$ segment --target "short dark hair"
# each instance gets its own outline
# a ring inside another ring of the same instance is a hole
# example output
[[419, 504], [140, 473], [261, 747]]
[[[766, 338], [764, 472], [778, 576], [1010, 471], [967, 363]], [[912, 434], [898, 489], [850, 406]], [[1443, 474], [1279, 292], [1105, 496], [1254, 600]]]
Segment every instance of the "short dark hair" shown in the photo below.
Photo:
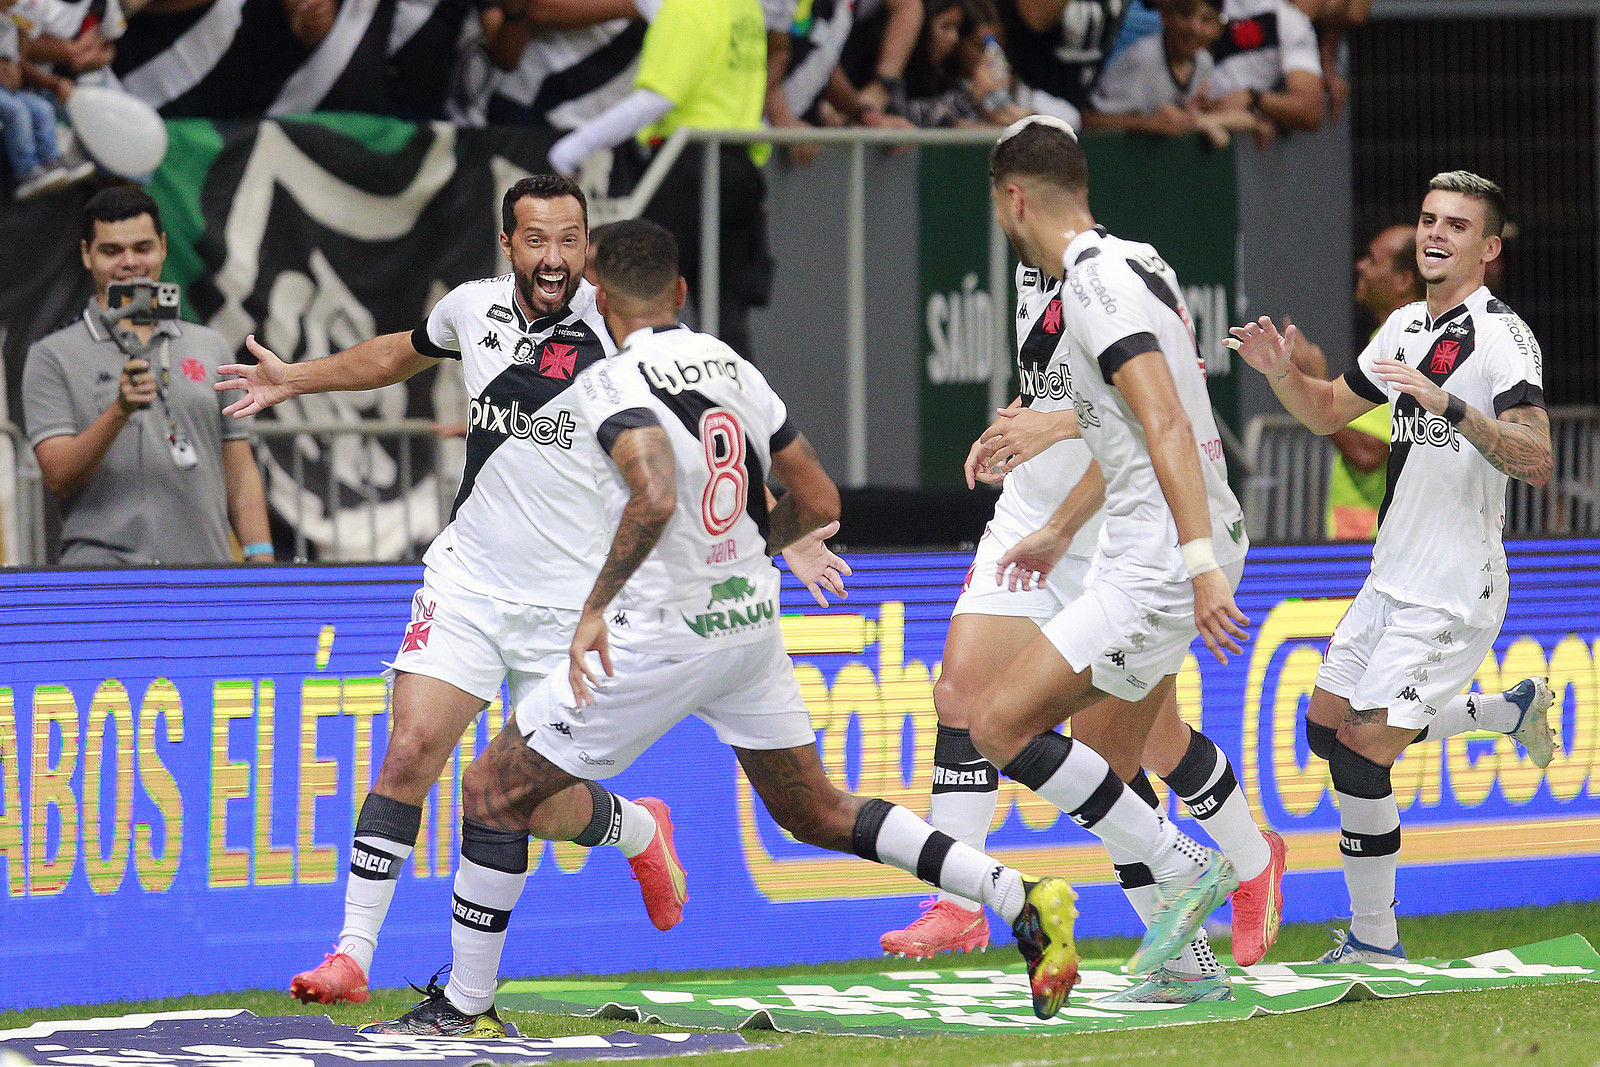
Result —
[[631, 219], [608, 224], [596, 247], [595, 266], [601, 286], [610, 292], [638, 299], [654, 299], [676, 284], [679, 274], [679, 261], [676, 240], [668, 230], [646, 219]]
[[1007, 129], [990, 153], [989, 176], [992, 185], [998, 187], [1008, 178], [1029, 177], [1048, 181], [1070, 192], [1085, 192], [1088, 187], [1088, 168], [1086, 156], [1075, 135], [1059, 121], [1036, 115], [1020, 121]]
[[136, 185], [125, 184], [111, 186], [93, 195], [84, 206], [81, 218], [81, 241], [87, 245], [94, 240], [96, 223], [114, 223], [149, 214], [158, 236], [164, 233], [158, 204], [144, 189]]
[[552, 200], [567, 196], [575, 198], [579, 202], [586, 230], [588, 225], [587, 204], [585, 193], [575, 180], [560, 175], [551, 173], [535, 175], [521, 179], [512, 185], [502, 197], [502, 232], [508, 236], [515, 231], [517, 224], [515, 206], [523, 197], [541, 200]]
[[1469, 171], [1457, 170], [1437, 174], [1428, 182], [1428, 191], [1436, 190], [1456, 192], [1477, 200], [1485, 206], [1485, 230], [1487, 236], [1501, 236], [1505, 225], [1504, 192], [1496, 183]]

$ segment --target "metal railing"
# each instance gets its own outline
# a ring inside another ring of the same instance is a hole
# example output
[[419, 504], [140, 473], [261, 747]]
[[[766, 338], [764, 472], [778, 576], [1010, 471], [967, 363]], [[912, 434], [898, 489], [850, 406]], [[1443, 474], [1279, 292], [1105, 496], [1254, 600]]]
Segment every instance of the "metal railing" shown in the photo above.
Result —
[[[1287, 413], [1253, 417], [1247, 426], [1244, 438], [1246, 523], [1253, 540], [1323, 541], [1328, 477], [1337, 451], [1328, 438], [1315, 436]], [[1507, 497], [1505, 535], [1556, 535], [1600, 532], [1600, 407], [1568, 406], [1549, 409], [1554, 471], [1550, 484], [1540, 488], [1514, 479]]]
[[[660, 147], [633, 192], [615, 207], [615, 218], [632, 218], [643, 212], [690, 141], [701, 144], [704, 156], [701, 178], [700, 229], [699, 328], [706, 333], [718, 334], [720, 300], [721, 146], [759, 143], [844, 145], [849, 147], [849, 182], [846, 203], [846, 409], [845, 413], [846, 473], [840, 484], [857, 488], [867, 484], [866, 219], [866, 147], [992, 146], [998, 133], [997, 129], [903, 130], [864, 128], [815, 128], [811, 129], [705, 130], [678, 129]], [[1010, 306], [1007, 242], [997, 223], [990, 217], [988, 248], [991, 298], [996, 309]], [[990, 407], [1004, 406], [1009, 373], [991, 376]], [[998, 339], [995, 351], [1009, 351], [1008, 316], [996, 315], [995, 323]]]
[[42, 476], [27, 438], [19, 427], [8, 421], [0, 420], [0, 563], [11, 566], [42, 565], [46, 560], [45, 500]]
[[[352, 560], [414, 560], [447, 522], [459, 477], [459, 464], [442, 458], [437, 425], [421, 419], [354, 424], [332, 421], [301, 423], [256, 422], [255, 430], [270, 506], [294, 530], [293, 559]], [[1229, 447], [1229, 460], [1244, 471], [1244, 507], [1251, 538], [1258, 541], [1322, 541], [1327, 482], [1335, 451], [1329, 440], [1312, 434], [1286, 413], [1253, 417], [1240, 444]], [[1600, 534], [1600, 407], [1560, 407], [1549, 410], [1555, 473], [1545, 488], [1514, 480], [1507, 498], [1506, 535]], [[47, 561], [44, 487], [33, 453], [19, 427], [0, 420], [0, 512], [5, 566], [43, 566]]]
[[[269, 507], [293, 529], [292, 559], [330, 561], [415, 560], [447, 522], [462, 464], [454, 458], [441, 463], [442, 441], [433, 422], [416, 419], [364, 422], [358, 425], [335, 421], [292, 423], [258, 419], [254, 427]], [[9, 566], [43, 566], [49, 562], [43, 482], [32, 450], [18, 427], [0, 420], [0, 533], [4, 536], [2, 562]]]
[[257, 419], [254, 427], [269, 505], [294, 530], [293, 558], [327, 561], [415, 560], [446, 523], [460, 476], [460, 463], [440, 463], [441, 440], [436, 423], [420, 419], [350, 422], [332, 420], [296, 422]]

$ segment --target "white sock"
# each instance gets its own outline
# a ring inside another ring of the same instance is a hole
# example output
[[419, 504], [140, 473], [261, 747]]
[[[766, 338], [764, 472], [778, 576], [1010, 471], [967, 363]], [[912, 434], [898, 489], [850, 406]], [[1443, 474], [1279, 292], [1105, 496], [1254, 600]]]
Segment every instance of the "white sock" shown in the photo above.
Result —
[[1522, 715], [1522, 709], [1502, 694], [1469, 693], [1457, 696], [1440, 709], [1428, 724], [1426, 740], [1437, 741], [1475, 730], [1489, 730], [1506, 734], [1515, 729]]
[[1146, 863], [1159, 884], [1189, 880], [1209, 863], [1210, 852], [1163, 820], [1119, 779], [1102, 757], [1086, 745], [1050, 731], [1036, 736], [1018, 756], [1002, 772], [1026, 785], [1111, 846]]
[[[998, 771], [973, 747], [968, 730], [939, 724], [936, 737], [929, 821], [933, 827], [980, 852], [984, 850], [998, 802]], [[977, 901], [941, 890], [938, 896], [970, 911], [982, 907]]]
[[654, 818], [643, 806], [613, 793], [591, 781], [585, 783], [589, 788], [593, 805], [593, 813], [589, 825], [574, 839], [574, 843], [588, 847], [616, 846], [631, 860], [649, 847], [655, 836], [657, 828]]
[[1396, 876], [1400, 843], [1400, 824], [1396, 798], [1392, 792], [1381, 798], [1362, 798], [1338, 792], [1341, 821], [1341, 857], [1352, 908], [1351, 936], [1371, 946], [1386, 949], [1399, 943], [1395, 908]]
[[346, 885], [344, 920], [337, 951], [350, 956], [359, 964], [364, 974], [369, 974], [377, 938], [390, 907], [404, 862], [412, 855], [420, 827], [421, 807], [369, 792], [358, 816]]
[[1010, 925], [1021, 913], [1024, 895], [1020, 872], [1006, 866], [927, 824], [910, 810], [879, 799], [869, 799], [859, 809], [853, 837], [853, 851], [864, 858], [894, 866], [955, 895], [986, 904]]
[[1188, 749], [1176, 768], [1165, 779], [1231, 862], [1239, 879], [1245, 882], [1263, 872], [1270, 862], [1270, 850], [1255, 821], [1229, 761], [1208, 737], [1193, 730]]
[[[1108, 844], [1106, 849], [1111, 856], [1118, 880], [1128, 901], [1147, 928], [1159, 909], [1162, 902], [1160, 891], [1148, 866], [1129, 854]], [[1219, 973], [1224, 969], [1210, 948], [1204, 928], [1197, 932], [1195, 940], [1186, 945], [1179, 955], [1167, 964], [1169, 969], [1189, 977], [1207, 977]]]
[[447, 999], [459, 1010], [470, 1015], [482, 1013], [492, 1006], [498, 982], [498, 968], [507, 934], [510, 916], [526, 882], [528, 872], [504, 872], [485, 867], [463, 857], [454, 884], [453, 920], [451, 933], [452, 967], [446, 990]]
[[446, 989], [447, 1000], [461, 1012], [475, 1016], [493, 1005], [500, 963], [511, 913], [526, 883], [529, 851], [526, 833], [500, 830], [464, 819], [461, 828], [461, 858], [454, 884], [451, 973]]

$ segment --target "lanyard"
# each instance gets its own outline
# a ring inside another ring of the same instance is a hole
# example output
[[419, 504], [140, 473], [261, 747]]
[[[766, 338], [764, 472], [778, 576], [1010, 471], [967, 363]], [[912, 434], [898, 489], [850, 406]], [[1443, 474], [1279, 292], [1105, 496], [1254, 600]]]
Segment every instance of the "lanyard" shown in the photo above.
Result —
[[156, 376], [157, 395], [166, 413], [170, 440], [175, 441], [179, 433], [178, 425], [169, 399], [170, 379], [170, 335], [162, 333], [157, 343], [159, 372]]

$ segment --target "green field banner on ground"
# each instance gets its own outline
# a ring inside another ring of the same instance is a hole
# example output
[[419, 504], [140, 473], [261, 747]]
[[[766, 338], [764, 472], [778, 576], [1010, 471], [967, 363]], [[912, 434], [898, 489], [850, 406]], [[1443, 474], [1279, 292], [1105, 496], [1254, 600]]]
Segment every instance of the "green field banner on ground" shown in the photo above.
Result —
[[1121, 973], [1115, 961], [1089, 961], [1065, 1008], [1050, 1021], [1033, 1017], [1026, 973], [1011, 950], [991, 950], [990, 956], [1005, 963], [991, 968], [893, 971], [876, 974], [809, 975], [803, 980], [771, 978], [633, 984], [597, 981], [513, 981], [502, 985], [496, 1002], [500, 1008], [720, 1029], [754, 1029], [873, 1036], [994, 1033], [1027, 1031], [1055, 1033], [1096, 1032], [1233, 1020], [1311, 1010], [1344, 1001], [1600, 980], [1600, 956], [1582, 935], [1574, 935], [1460, 960], [1420, 960], [1384, 966], [1287, 963], [1232, 969], [1234, 1000], [1183, 1005], [1097, 1004], [1096, 1000], [1132, 985], [1138, 978]]
[[[1015, 396], [1013, 305], [1014, 289], [1009, 257], [1006, 277], [995, 287], [989, 268], [989, 192], [986, 147], [924, 148], [920, 158], [920, 293], [923, 321], [920, 376], [921, 484], [926, 487], [963, 485], [962, 465], [973, 440], [993, 417], [989, 402], [991, 376], [1006, 375], [1006, 397]], [[1194, 324], [1199, 349], [1207, 364], [1213, 402], [1223, 419], [1237, 430], [1237, 386], [1228, 352], [1222, 345], [1233, 307], [1237, 222], [1233, 152], [1206, 149], [1199, 139], [1091, 135], [1083, 139], [1091, 171], [1091, 208], [1097, 220], [1119, 236], [1153, 244], [1178, 274]], [[1006, 295], [996, 307], [995, 289]]]

